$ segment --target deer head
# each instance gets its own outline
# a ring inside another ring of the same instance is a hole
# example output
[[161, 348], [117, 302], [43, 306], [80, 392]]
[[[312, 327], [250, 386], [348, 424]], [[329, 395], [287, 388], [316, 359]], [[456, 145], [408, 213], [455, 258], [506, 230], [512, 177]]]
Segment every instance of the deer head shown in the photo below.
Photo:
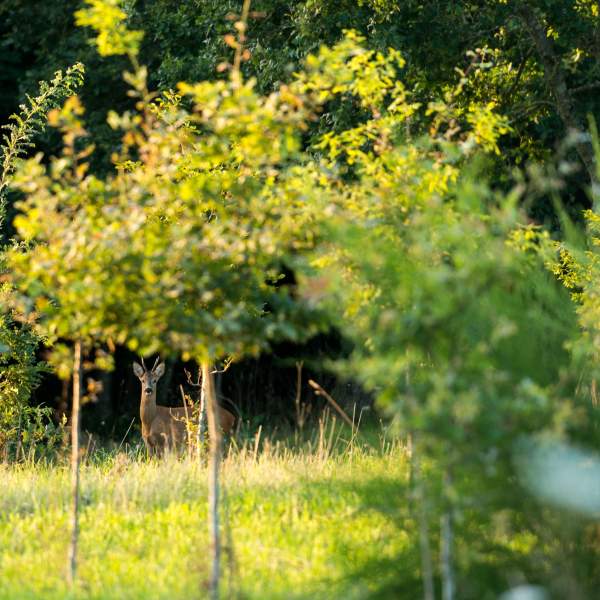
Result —
[[148, 397], [152, 396], [156, 390], [156, 384], [165, 371], [165, 363], [160, 361], [160, 357], [157, 358], [151, 370], [148, 369], [145, 364], [143, 358], [141, 360], [142, 364], [141, 365], [136, 362], [133, 363], [133, 368], [134, 372], [141, 382], [142, 386], [142, 392]]

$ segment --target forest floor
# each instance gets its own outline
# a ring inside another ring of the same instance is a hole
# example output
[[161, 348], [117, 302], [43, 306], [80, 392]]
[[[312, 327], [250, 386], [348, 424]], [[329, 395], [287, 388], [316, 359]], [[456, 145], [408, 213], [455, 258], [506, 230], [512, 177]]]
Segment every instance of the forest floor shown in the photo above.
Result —
[[[285, 598], [409, 598], [420, 586], [414, 527], [409, 511], [408, 460], [403, 446], [380, 437], [374, 441], [348, 440], [321, 432], [318, 443], [273, 442], [265, 439], [255, 448], [252, 441], [229, 451], [223, 466], [224, 504], [223, 597], [254, 599]], [[82, 467], [78, 582], [71, 592], [65, 583], [68, 531], [70, 473], [67, 465], [38, 462], [0, 467], [0, 599], [182, 599], [205, 598], [209, 567], [206, 466], [190, 458], [150, 461], [132, 450], [92, 455]]]

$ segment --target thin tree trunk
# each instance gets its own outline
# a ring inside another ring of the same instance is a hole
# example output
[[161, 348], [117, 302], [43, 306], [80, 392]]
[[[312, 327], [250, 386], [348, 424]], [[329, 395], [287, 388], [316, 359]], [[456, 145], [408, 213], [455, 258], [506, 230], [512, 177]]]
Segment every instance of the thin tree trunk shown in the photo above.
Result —
[[304, 424], [304, 412], [301, 408], [302, 377], [303, 361], [296, 361], [297, 378], [296, 395], [295, 399], [296, 419], [296, 425], [302, 432]]
[[206, 401], [206, 388], [204, 384], [204, 379], [203, 377], [200, 390], [199, 411], [198, 416], [197, 439], [197, 460], [200, 461], [202, 455], [202, 451], [206, 437], [206, 424], [207, 420], [206, 415], [207, 410], [206, 409], [207, 404]]
[[76, 341], [74, 349], [73, 380], [71, 431], [72, 440], [71, 445], [71, 490], [72, 500], [71, 521], [70, 525], [71, 533], [68, 557], [68, 583], [72, 586], [76, 580], [77, 560], [78, 531], [79, 487], [79, 415], [81, 392], [81, 381], [82, 373], [81, 360], [82, 350], [80, 341]]
[[424, 595], [424, 600], [434, 600], [435, 596], [435, 591], [433, 573], [433, 566], [429, 535], [429, 528], [427, 516], [427, 501], [421, 474], [419, 456], [417, 451], [416, 434], [414, 433], [410, 435], [412, 452], [411, 453], [412, 475], [414, 483], [414, 489], [417, 508], [420, 547], [422, 576]]
[[441, 518], [441, 545], [440, 552], [442, 585], [442, 596], [443, 600], [453, 600], [455, 592], [455, 581], [453, 565], [453, 522], [452, 507], [448, 497], [448, 490], [452, 483], [451, 474], [447, 471], [444, 477], [444, 484], [446, 500], [446, 508]]
[[209, 441], [208, 485], [209, 515], [209, 528], [211, 545], [212, 563], [209, 590], [211, 600], [218, 600], [219, 596], [221, 547], [219, 520], [219, 475], [221, 456], [221, 435], [218, 417], [218, 409], [214, 386], [213, 376], [209, 363], [202, 362], [202, 384], [206, 401]]
[[17, 463], [19, 460], [19, 456], [24, 453], [22, 449], [22, 419], [23, 407], [21, 403], [19, 406], [19, 414], [17, 434], [16, 444], [15, 459]]

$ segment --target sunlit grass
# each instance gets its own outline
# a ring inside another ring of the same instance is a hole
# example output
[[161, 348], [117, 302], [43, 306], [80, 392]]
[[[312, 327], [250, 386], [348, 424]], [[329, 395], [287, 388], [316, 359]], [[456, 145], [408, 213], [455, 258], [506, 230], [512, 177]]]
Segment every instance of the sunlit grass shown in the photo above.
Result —
[[[335, 432], [308, 443], [290, 444], [257, 439], [230, 450], [222, 467], [226, 494], [223, 513], [226, 518], [223, 579], [226, 595], [248, 598], [357, 598], [383, 591], [397, 579], [399, 569], [417, 572], [417, 559], [409, 543], [410, 524], [406, 519], [408, 465], [402, 446], [343, 439]], [[77, 588], [71, 593], [64, 582], [68, 537], [69, 473], [67, 466], [36, 463], [0, 468], [0, 598], [204, 598], [209, 562], [208, 553], [206, 465], [189, 458], [147, 462], [134, 453], [122, 452], [90, 460], [82, 467], [82, 499], [79, 579]], [[404, 561], [392, 570], [389, 566], [405, 553]]]

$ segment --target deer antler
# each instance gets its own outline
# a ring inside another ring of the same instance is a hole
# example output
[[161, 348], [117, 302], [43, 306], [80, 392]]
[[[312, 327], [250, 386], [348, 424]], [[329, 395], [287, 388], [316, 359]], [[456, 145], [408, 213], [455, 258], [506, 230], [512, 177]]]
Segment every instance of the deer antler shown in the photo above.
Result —
[[147, 371], [147, 368], [144, 362], [144, 361], [143, 357], [139, 357], [141, 358], [141, 362], [142, 366], [144, 369], [144, 371]]
[[158, 365], [160, 361], [160, 356], [161, 355], [157, 356], [156, 360], [152, 368], [152, 373], [155, 370]]

